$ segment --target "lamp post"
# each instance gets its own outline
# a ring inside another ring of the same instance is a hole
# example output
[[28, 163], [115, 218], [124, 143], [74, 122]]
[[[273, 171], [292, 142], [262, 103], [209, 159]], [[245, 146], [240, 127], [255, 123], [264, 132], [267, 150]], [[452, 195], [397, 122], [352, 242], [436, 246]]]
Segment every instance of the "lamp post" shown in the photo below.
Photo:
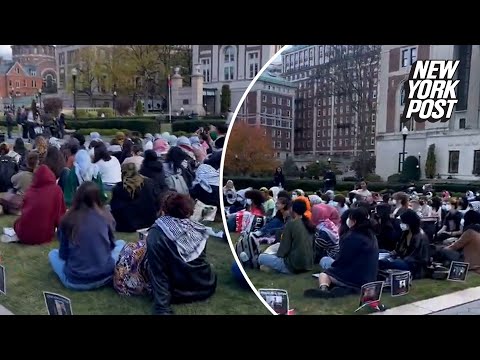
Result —
[[403, 143], [402, 160], [402, 170], [404, 165], [405, 159], [405, 155], [406, 141], [409, 131], [407, 127], [405, 125], [402, 130]]
[[[112, 104], [114, 112], [114, 116], [116, 116], [116, 101], [117, 93], [114, 89], [113, 93], [112, 102]], [[115, 85], [114, 84], [114, 88], [115, 90]]]
[[76, 81], [78, 72], [76, 68], [73, 68], [71, 71], [72, 78], [73, 82], [73, 107], [74, 107], [73, 111], [74, 115], [74, 119], [77, 120], [77, 113], [76, 94]]
[[330, 167], [331, 164], [331, 160], [332, 161], [330, 157], [329, 157], [327, 161]]
[[420, 175], [421, 178], [421, 154], [419, 151], [418, 156], [418, 162], [417, 169], [419, 169]]
[[41, 88], [39, 89], [38, 90], [39, 106], [40, 110], [42, 107], [42, 90]]

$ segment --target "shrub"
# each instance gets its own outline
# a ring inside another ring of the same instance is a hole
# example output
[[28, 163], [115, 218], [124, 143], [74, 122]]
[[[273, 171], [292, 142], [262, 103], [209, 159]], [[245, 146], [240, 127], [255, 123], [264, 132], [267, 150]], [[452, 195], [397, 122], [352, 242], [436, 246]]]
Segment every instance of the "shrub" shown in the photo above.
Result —
[[402, 183], [403, 178], [401, 174], [394, 174], [392, 175], [391, 175], [387, 178], [387, 182], [390, 183]]
[[357, 182], [357, 178], [353, 176], [346, 176], [348, 177], [344, 177], [343, 180], [343, 181], [350, 182]]
[[46, 98], [46, 99], [42, 101], [44, 110], [47, 113], [49, 113], [55, 116], [58, 116], [63, 108], [63, 101], [61, 98], [57, 97], [52, 97], [50, 98]]
[[425, 174], [426, 178], [431, 179], [435, 178], [436, 170], [436, 161], [435, 148], [435, 144], [431, 144], [428, 149], [427, 157], [425, 167]]
[[222, 86], [221, 93], [221, 113], [226, 113], [229, 109], [231, 105], [231, 91], [229, 85], [226, 84]]
[[144, 112], [143, 104], [142, 104], [141, 100], [137, 100], [135, 107], [135, 114], [138, 116], [142, 116]]
[[179, 131], [175, 132], [172, 134], [178, 137], [185, 136], [189, 137], [192, 133], [190, 133], [183, 131]]
[[98, 116], [96, 111], [89, 111], [85, 109], [77, 109], [76, 111], [77, 119], [92, 118], [97, 118]]
[[104, 114], [106, 118], [109, 118], [114, 117], [114, 112], [112, 108], [99, 108], [98, 110], [97, 108], [97, 112], [96, 116], [99, 117], [101, 117], [102, 113]]
[[299, 172], [299, 171], [296, 166], [295, 163], [291, 157], [288, 157], [284, 162], [282, 166], [282, 169], [285, 176], [298, 176]]
[[382, 179], [379, 175], [375, 174], [368, 174], [365, 179], [368, 182], [381, 182], [382, 180]]
[[176, 121], [172, 121], [172, 132], [174, 133], [179, 131], [183, 131], [189, 133], [193, 133], [201, 127], [208, 129], [210, 124], [216, 126], [220, 124], [224, 124], [226, 120], [217, 118], [209, 120], [208, 118], [205, 118], [201, 120], [194, 120]]
[[123, 132], [125, 133], [129, 131], [128, 129], [107, 129], [89, 128], [84, 128], [77, 130], [77, 132], [83, 135], [91, 135], [89, 134], [93, 132], [97, 132], [102, 136], [113, 136], [118, 132]]
[[[115, 107], [118, 114], [123, 116], [128, 114], [129, 111], [132, 104], [132, 102], [130, 98], [126, 96], [122, 96], [117, 99], [116, 98]], [[139, 114], [142, 115], [144, 114]]]
[[402, 177], [403, 177], [405, 181], [418, 181], [420, 178], [420, 172], [418, 158], [414, 156], [408, 156], [405, 160], [402, 171]]
[[142, 118], [113, 118], [78, 119], [77, 121], [71, 120], [67, 121], [67, 128], [77, 130], [86, 128], [105, 129], [128, 129], [131, 131], [137, 131], [142, 134], [159, 132], [159, 125], [152, 117], [144, 117]]

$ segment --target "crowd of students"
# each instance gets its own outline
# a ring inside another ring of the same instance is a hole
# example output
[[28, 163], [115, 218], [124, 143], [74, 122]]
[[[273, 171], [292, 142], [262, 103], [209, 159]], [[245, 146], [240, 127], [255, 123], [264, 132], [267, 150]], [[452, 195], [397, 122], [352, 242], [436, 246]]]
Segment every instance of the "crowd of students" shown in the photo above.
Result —
[[[0, 145], [0, 202], [3, 212], [18, 215], [13, 227], [16, 235], [2, 238], [4, 242], [15, 241], [28, 245], [39, 245], [51, 242], [56, 233], [60, 247], [51, 251], [48, 256], [52, 268], [64, 286], [73, 290], [90, 290], [113, 283], [118, 293], [125, 295], [149, 294], [154, 297], [154, 314], [172, 314], [171, 304], [206, 299], [214, 293], [216, 288], [216, 275], [206, 257], [206, 243], [213, 230], [191, 219], [196, 206], [205, 204], [219, 207], [219, 167], [227, 126], [219, 126], [207, 132], [198, 131], [189, 138], [183, 136], [178, 138], [168, 133], [152, 135], [147, 133], [143, 139], [129, 134], [118, 133], [110, 143], [106, 143], [98, 133], [91, 133], [91, 141], [87, 144], [84, 136], [75, 133], [62, 145], [54, 138], [36, 137], [32, 149], [27, 150], [22, 139], [16, 139], [12, 150], [6, 143]], [[137, 232], [148, 228], [147, 238], [128, 245], [115, 237], [115, 232]], [[107, 204], [108, 194], [111, 190], [111, 201]]]
[[[305, 291], [305, 296], [326, 298], [342, 296], [359, 291], [362, 285], [381, 279], [381, 272], [387, 270], [408, 270], [414, 279], [429, 277], [436, 271], [448, 269], [452, 261], [464, 261], [470, 263], [470, 270], [480, 272], [480, 195], [470, 191], [457, 200], [446, 191], [436, 195], [428, 185], [420, 195], [411, 188], [403, 192], [384, 191], [380, 193], [369, 192], [367, 182], [361, 182], [346, 196], [333, 190], [321, 191], [307, 196], [300, 188], [289, 192], [277, 186], [256, 190], [251, 188], [236, 190], [233, 182], [229, 179], [223, 188], [228, 230], [242, 234], [240, 241], [248, 240], [257, 251], [241, 251], [246, 248], [237, 245], [237, 253], [244, 266], [257, 263], [260, 270], [273, 271], [284, 274], [295, 274], [313, 271], [315, 264], [320, 264], [319, 287]], [[275, 174], [275, 184], [286, 184], [278, 168]], [[260, 251], [260, 244], [271, 244], [264, 252], [259, 254], [257, 262], [251, 261]], [[275, 204], [273, 211], [271, 206], [272, 200]]]

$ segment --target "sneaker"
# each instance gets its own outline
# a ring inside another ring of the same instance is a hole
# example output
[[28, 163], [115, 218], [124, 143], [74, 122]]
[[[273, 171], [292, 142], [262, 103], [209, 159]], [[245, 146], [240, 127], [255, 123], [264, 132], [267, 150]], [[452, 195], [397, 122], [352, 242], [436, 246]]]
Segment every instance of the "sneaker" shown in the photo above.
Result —
[[319, 287], [321, 288], [308, 289], [304, 291], [304, 296], [310, 298], [322, 298], [326, 299], [335, 297], [333, 293], [327, 288], [329, 287]]
[[17, 242], [19, 241], [17, 236], [16, 235], [10, 236], [6, 235], [2, 235], [0, 238], [0, 241], [4, 243], [8, 243]]
[[259, 269], [264, 272], [269, 273], [273, 271], [274, 270], [269, 267], [264, 265], [260, 265]]

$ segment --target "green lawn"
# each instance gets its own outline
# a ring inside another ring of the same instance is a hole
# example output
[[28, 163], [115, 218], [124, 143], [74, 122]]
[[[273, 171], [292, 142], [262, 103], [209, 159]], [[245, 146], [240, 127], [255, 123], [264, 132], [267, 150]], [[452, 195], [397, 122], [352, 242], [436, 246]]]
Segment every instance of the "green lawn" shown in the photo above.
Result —
[[[54, 292], [69, 297], [72, 301], [73, 314], [98, 315], [147, 315], [152, 313], [152, 301], [145, 297], [121, 297], [110, 287], [88, 292], [75, 292], [64, 288], [50, 267], [47, 255], [50, 250], [59, 246], [56, 240], [50, 244], [39, 246], [26, 246], [12, 243], [8, 244], [0, 243], [0, 263], [5, 266], [7, 277], [7, 295], [0, 295], [0, 303], [15, 314], [24, 315], [47, 314], [42, 291]], [[207, 247], [207, 255], [218, 276], [217, 292], [211, 298], [204, 302], [174, 306], [175, 313], [187, 315], [194, 314], [202, 315], [245, 314], [270, 314], [253, 292], [240, 289], [236, 284], [230, 273], [233, 258], [229, 246], [220, 239], [210, 238]], [[0, 219], [0, 227], [11, 227], [15, 217], [2, 215]], [[117, 233], [117, 239], [123, 239], [127, 241], [134, 241], [138, 239], [136, 234]], [[216, 223], [213, 228], [220, 228], [222, 224]]]
[[[359, 296], [349, 296], [344, 298], [328, 299], [314, 299], [303, 297], [304, 290], [311, 288], [318, 287], [318, 279], [313, 277], [312, 274], [320, 272], [321, 268], [317, 265], [313, 272], [309, 273], [294, 275], [285, 275], [272, 272], [266, 272], [250, 269], [246, 269], [248, 275], [252, 283], [257, 289], [264, 288], [275, 288], [288, 290], [290, 302], [290, 309], [295, 309], [295, 313], [299, 315], [346, 315], [353, 314], [357, 308], [359, 303]], [[480, 275], [473, 272], [469, 272], [466, 283], [443, 280], [445, 281], [427, 279], [415, 280], [412, 284], [412, 288], [408, 294], [400, 297], [391, 297], [389, 291], [385, 290], [382, 295], [381, 299], [383, 304], [390, 308], [462, 290], [471, 287], [480, 286]], [[357, 314], [363, 314], [368, 313], [368, 310], [361, 309]], [[231, 234], [232, 240], [236, 241], [238, 234]]]

